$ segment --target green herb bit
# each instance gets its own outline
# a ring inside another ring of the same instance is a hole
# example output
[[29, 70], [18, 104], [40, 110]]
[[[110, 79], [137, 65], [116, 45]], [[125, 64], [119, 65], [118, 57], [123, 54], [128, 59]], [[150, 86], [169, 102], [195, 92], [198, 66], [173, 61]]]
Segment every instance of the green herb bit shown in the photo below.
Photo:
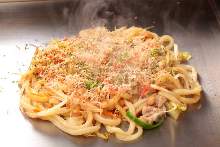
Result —
[[129, 56], [128, 52], [125, 52], [121, 54], [119, 58], [119, 61], [122, 62], [126, 60]]
[[191, 59], [192, 56], [191, 55], [189, 52], [180, 52], [178, 56], [179, 60], [183, 62], [188, 61], [190, 59]]
[[90, 90], [91, 89], [97, 87], [99, 83], [98, 81], [97, 81], [88, 80], [84, 82], [85, 84], [86, 89]]
[[151, 55], [152, 57], [156, 57], [160, 55], [160, 49], [156, 48], [152, 48], [154, 49], [151, 49]]

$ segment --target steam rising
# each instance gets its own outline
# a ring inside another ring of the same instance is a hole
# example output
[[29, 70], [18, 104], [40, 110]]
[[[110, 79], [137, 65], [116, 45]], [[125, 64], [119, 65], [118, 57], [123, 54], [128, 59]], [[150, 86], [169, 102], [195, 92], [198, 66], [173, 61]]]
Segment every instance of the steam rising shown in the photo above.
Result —
[[68, 26], [68, 31], [71, 33], [76, 33], [81, 30], [86, 28], [98, 26], [105, 26], [111, 29], [122, 26], [138, 26], [145, 27], [154, 26], [153, 31], [160, 34], [174, 32], [175, 29], [180, 29], [182, 32], [187, 29], [185, 28], [192, 25], [189, 24], [194, 24], [194, 28], [190, 29], [195, 29], [199, 28], [203, 29], [201, 24], [206, 24], [202, 21], [206, 19], [204, 19], [204, 13], [207, 12], [207, 4], [202, 0], [194, 1], [186, 0], [188, 1], [174, 0], [117, 0], [72, 0], [67, 7], [63, 10], [63, 14], [66, 19]]
[[105, 26], [109, 28], [113, 28], [116, 26], [127, 26], [134, 25], [135, 14], [134, 13], [131, 9], [132, 8], [126, 7], [126, 6], [125, 2], [121, 0], [120, 1], [116, 0], [75, 0], [75, 2], [72, 6], [71, 10], [70, 11], [70, 16], [68, 21], [69, 25], [69, 29], [73, 31], [78, 30], [79, 30], [90, 27], [101, 26]]

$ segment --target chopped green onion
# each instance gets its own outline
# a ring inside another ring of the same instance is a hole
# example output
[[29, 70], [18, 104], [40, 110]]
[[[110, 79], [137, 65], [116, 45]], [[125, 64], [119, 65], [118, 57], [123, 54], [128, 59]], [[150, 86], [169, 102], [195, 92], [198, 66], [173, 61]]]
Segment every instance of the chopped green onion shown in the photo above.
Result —
[[152, 129], [158, 127], [163, 123], [164, 119], [162, 119], [158, 122], [155, 124], [149, 124], [144, 122], [135, 116], [129, 111], [127, 111], [126, 114], [126, 116], [136, 124], [144, 128], [145, 129]]
[[187, 109], [187, 105], [185, 104], [179, 104], [178, 103], [177, 108], [182, 111], [186, 111]]
[[[172, 110], [173, 111], [168, 111], [168, 114], [175, 120], [177, 120], [182, 111], [186, 111], [187, 108], [182, 105], [179, 105], [178, 103], [178, 105], [172, 102], [168, 102], [167, 104], [166, 102], [166, 108], [167, 106], [168, 110]], [[174, 105], [176, 105], [176, 109], [173, 109]]]
[[96, 81], [88, 80], [84, 82], [85, 84], [86, 89], [88, 89], [89, 90], [98, 86], [98, 82]]
[[188, 61], [190, 59], [191, 59], [192, 56], [191, 55], [189, 52], [180, 52], [178, 56], [179, 60], [183, 62]]
[[156, 57], [160, 55], [160, 50], [158, 48], [155, 48], [151, 49], [151, 55], [152, 57]]
[[167, 113], [175, 120], [177, 120], [182, 111], [180, 109], [176, 109]]

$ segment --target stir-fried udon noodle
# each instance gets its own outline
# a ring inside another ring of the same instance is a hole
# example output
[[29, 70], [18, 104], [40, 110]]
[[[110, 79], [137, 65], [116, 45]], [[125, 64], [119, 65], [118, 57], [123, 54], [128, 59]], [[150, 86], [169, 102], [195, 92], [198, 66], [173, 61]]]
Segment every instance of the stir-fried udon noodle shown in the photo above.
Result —
[[143, 28], [134, 27], [126, 28], [124, 27], [110, 31], [103, 27], [82, 30], [78, 35], [60, 40], [52, 40], [47, 47], [41, 48], [37, 48], [28, 71], [20, 79], [19, 84], [21, 91], [21, 96], [20, 105], [21, 111], [31, 118], [38, 118], [52, 122], [58, 128], [71, 135], [97, 136], [106, 139], [111, 135], [113, 135], [120, 140], [129, 141], [139, 138], [143, 133], [143, 129], [152, 129], [161, 125], [168, 113], [172, 118], [177, 119], [181, 113], [187, 110], [187, 106], [197, 103], [200, 99], [201, 87], [197, 80], [197, 73], [193, 66], [183, 64], [192, 57], [188, 52], [179, 52], [178, 47], [171, 36], [166, 35], [160, 36]]

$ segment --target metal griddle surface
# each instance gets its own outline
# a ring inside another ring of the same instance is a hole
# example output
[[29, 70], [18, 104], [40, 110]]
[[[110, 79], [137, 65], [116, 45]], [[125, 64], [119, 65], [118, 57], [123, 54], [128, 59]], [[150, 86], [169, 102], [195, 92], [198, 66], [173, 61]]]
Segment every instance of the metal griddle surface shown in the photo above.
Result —
[[[220, 10], [218, 4], [213, 0], [208, 1], [202, 0], [193, 1], [189, 0], [159, 0], [155, 1], [151, 0], [147, 1], [141, 0], [131, 1], [120, 0], [114, 1], [100, 0], [64, 1], [37, 2], [13, 3], [0, 3], [0, 139], [0, 146], [43, 147], [58, 147], [63, 146], [67, 147], [86, 146], [90, 147], [131, 146], [142, 147], [140, 146], [187, 147], [220, 147], [220, 44]], [[198, 71], [201, 83], [204, 90], [201, 103], [193, 107], [176, 122], [168, 118], [162, 127], [149, 131], [144, 131], [143, 135], [139, 140], [129, 143], [120, 142], [113, 138], [106, 142], [100, 139], [95, 138], [75, 137], [65, 134], [50, 123], [38, 120], [31, 120], [22, 115], [18, 108], [19, 100], [19, 95], [16, 81], [19, 79], [19, 73], [23, 72], [27, 69], [34, 51], [34, 49], [31, 44], [41, 45], [53, 38], [61, 38], [65, 36], [69, 36], [76, 33], [81, 29], [93, 26], [103, 25], [104, 24], [110, 28], [126, 25], [129, 26], [135, 25], [144, 27], [155, 26], [152, 30], [160, 34], [169, 34], [173, 36], [178, 44], [180, 49], [188, 51], [192, 53], [193, 57], [190, 64], [195, 66]]]

